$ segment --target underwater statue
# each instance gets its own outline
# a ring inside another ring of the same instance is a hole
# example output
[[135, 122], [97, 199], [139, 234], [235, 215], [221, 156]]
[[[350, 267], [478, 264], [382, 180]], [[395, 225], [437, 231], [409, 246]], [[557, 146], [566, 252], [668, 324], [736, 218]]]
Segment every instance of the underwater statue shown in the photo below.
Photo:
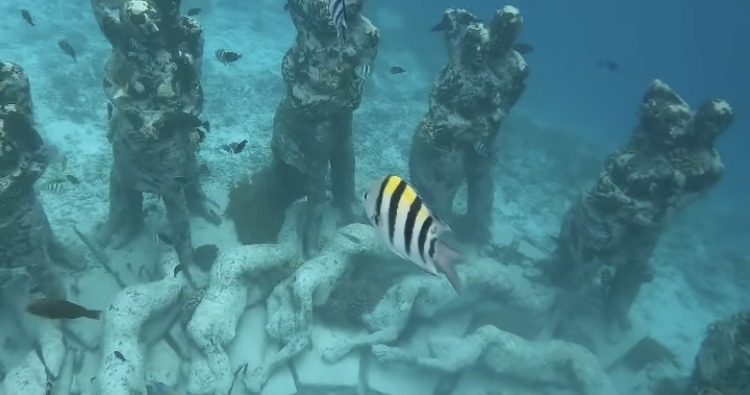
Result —
[[[352, 140], [352, 114], [360, 106], [366, 74], [356, 70], [371, 69], [379, 42], [379, 31], [362, 13], [364, 0], [346, 1], [346, 34], [341, 38], [334, 26], [327, 0], [288, 0], [286, 6], [298, 32], [296, 39], [283, 58], [281, 71], [287, 90], [276, 110], [271, 146], [273, 157], [270, 165], [253, 176], [251, 191], [243, 196], [242, 206], [234, 217], [240, 240], [245, 244], [274, 242], [284, 220], [285, 211], [296, 200], [306, 197], [308, 206], [303, 215], [300, 235], [306, 255], [310, 255], [318, 250], [319, 229], [327, 199], [327, 179], [330, 165], [330, 178], [334, 206], [342, 211], [343, 223], [351, 222], [360, 200], [354, 190], [354, 156]], [[240, 221], [262, 224], [263, 230], [243, 235]]]
[[[430, 96], [428, 113], [422, 119], [414, 134], [409, 164], [411, 181], [437, 216], [452, 224], [460, 238], [482, 244], [489, 241], [493, 207], [494, 191], [491, 172], [497, 135], [504, 119], [523, 93], [529, 72], [524, 58], [512, 48], [524, 21], [518, 9], [508, 6], [496, 10], [488, 27], [465, 9], [450, 8], [445, 11], [442, 21], [431, 30], [443, 32], [449, 57], [449, 61], [434, 84]], [[468, 188], [467, 214], [463, 217], [454, 216], [452, 210], [455, 195], [465, 180]]]
[[6, 282], [27, 274], [37, 284], [44, 295], [51, 298], [66, 299], [66, 291], [59, 274], [53, 264], [79, 269], [83, 262], [74, 262], [66, 249], [54, 235], [43, 207], [37, 197], [34, 187], [35, 181], [40, 178], [48, 166], [47, 147], [35, 127], [32, 111], [32, 101], [28, 77], [22, 67], [9, 62], [0, 62], [0, 284], [5, 289]]
[[674, 215], [704, 195], [715, 186], [723, 174], [724, 168], [720, 155], [714, 147], [714, 140], [731, 126], [733, 114], [729, 104], [721, 99], [704, 102], [695, 112], [676, 92], [657, 79], [649, 86], [640, 106], [640, 121], [628, 143], [609, 156], [599, 177], [591, 188], [586, 189], [566, 214], [559, 234], [557, 249], [547, 268], [551, 276], [572, 292], [597, 279], [603, 295], [605, 318], [610, 328], [626, 329], [629, 325], [627, 315], [642, 285], [652, 278], [649, 260], [662, 234]]
[[148, 1], [140, 0], [114, 1], [92, 0], [92, 5], [99, 27], [112, 46], [104, 80], [104, 89], [113, 109], [109, 123], [109, 137], [113, 154], [113, 163], [110, 179], [110, 206], [108, 219], [98, 231], [97, 237], [100, 243], [120, 247], [138, 234], [143, 225], [143, 193], [155, 193], [163, 199], [171, 229], [170, 238], [183, 265], [188, 266], [192, 263], [193, 255], [189, 218], [190, 213], [196, 214], [215, 224], [220, 222], [220, 217], [207, 206], [212, 201], [206, 197], [198, 177], [196, 151], [205, 134], [198, 116], [203, 109], [203, 93], [200, 80], [203, 48], [203, 33], [198, 21], [180, 14], [179, 1], [163, 0]]
[[686, 395], [744, 395], [750, 393], [750, 338], [750, 311], [745, 311], [715, 322], [708, 327], [707, 332], [695, 360], [695, 364]]

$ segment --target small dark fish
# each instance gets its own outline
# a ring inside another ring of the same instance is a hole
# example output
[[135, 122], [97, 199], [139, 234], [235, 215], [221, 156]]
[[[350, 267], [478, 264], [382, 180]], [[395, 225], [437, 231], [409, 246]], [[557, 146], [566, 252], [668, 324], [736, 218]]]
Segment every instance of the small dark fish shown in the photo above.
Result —
[[238, 143], [232, 147], [232, 152], [235, 154], [242, 152], [246, 145], [248, 141], [246, 140], [242, 140], [242, 141]]
[[29, 12], [27, 9], [21, 9], [21, 14], [23, 18], [29, 25], [34, 26], [36, 26], [35, 25]]
[[91, 310], [79, 305], [68, 301], [48, 298], [44, 298], [34, 300], [28, 303], [26, 307], [26, 311], [31, 314], [45, 318], [56, 319], [75, 319], [83, 317], [100, 320], [101, 310]]
[[120, 351], [114, 351], [114, 356], [120, 360], [124, 362], [128, 361], [126, 359]]
[[400, 74], [405, 72], [406, 70], [403, 68], [399, 66], [392, 66], [390, 69], [390, 73], [395, 75], [396, 74]]
[[346, 40], [347, 20], [345, 2], [345, 0], [329, 0], [329, 13], [330, 15], [337, 33], [337, 35], [342, 42]]
[[613, 72], [617, 71], [619, 67], [617, 63], [613, 61], [609, 60], [605, 61], [597, 61], [597, 67], [601, 68], [605, 68]]
[[49, 192], [54, 193], [60, 193], [63, 189], [63, 185], [64, 181], [59, 179], [58, 179], [50, 181], [47, 185], [46, 183], [45, 189]]
[[110, 120], [111, 120], [113, 113], [113, 106], [111, 102], [108, 102], [107, 105], [107, 119]]
[[155, 234], [154, 235], [154, 242], [157, 244], [162, 244], [173, 245], [173, 241], [169, 237], [162, 233], [157, 233]]
[[77, 59], [76, 54], [73, 48], [69, 42], [65, 40], [59, 40], [58, 45], [64, 53], [73, 58], [77, 63]]
[[531, 44], [525, 43], [518, 43], [514, 44], [513, 49], [522, 55], [530, 53], [534, 51], [536, 49]]
[[95, 382], [96, 378], [97, 377], [93, 376], [90, 378], [90, 383], [93, 384]]
[[72, 175], [66, 175], [66, 179], [71, 183], [75, 185], [76, 185], [80, 183], [80, 180], [76, 177]]
[[185, 185], [189, 183], [189, 180], [185, 177], [181, 176], [177, 176], [173, 178], [175, 179], [174, 180], [181, 184]]
[[178, 264], [174, 269], [174, 276], [176, 277], [182, 270], [182, 265], [180, 265]]
[[220, 49], [215, 52], [215, 54], [218, 60], [225, 65], [236, 61], [242, 58], [242, 55], [236, 52], [231, 51], [227, 51], [223, 49]]
[[478, 141], [474, 143], [473, 147], [475, 152], [481, 156], [485, 157], [486, 158], [491, 158], [494, 156], [495, 152], [490, 148], [486, 146], [486, 144], [480, 141]]
[[199, 7], [193, 7], [195, 8], [191, 8], [187, 11], [187, 15], [190, 16], [195, 16], [201, 13], [201, 8]]

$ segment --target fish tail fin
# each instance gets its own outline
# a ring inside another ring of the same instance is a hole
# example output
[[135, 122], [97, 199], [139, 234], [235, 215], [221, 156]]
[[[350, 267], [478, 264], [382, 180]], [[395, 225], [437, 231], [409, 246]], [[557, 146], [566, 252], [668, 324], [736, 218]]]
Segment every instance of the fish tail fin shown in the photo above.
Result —
[[441, 21], [434, 25], [428, 30], [431, 32], [439, 32], [444, 31], [446, 27], [444, 22], [442, 19]]
[[101, 310], [87, 310], [85, 314], [85, 317], [95, 320], [99, 320], [102, 312]]
[[460, 280], [454, 266], [455, 263], [463, 259], [463, 255], [458, 251], [449, 246], [442, 241], [438, 240], [435, 245], [435, 250], [434, 261], [441, 272], [445, 274], [451, 284], [457, 293], [461, 294], [461, 287]]

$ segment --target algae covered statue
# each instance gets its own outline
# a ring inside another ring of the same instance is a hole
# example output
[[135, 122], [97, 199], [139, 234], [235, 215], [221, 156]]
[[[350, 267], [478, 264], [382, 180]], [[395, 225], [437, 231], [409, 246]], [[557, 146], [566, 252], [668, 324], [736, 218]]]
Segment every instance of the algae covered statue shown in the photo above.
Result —
[[5, 288], [6, 282], [14, 279], [19, 274], [30, 277], [47, 297], [65, 299], [66, 293], [62, 280], [53, 264], [79, 268], [83, 262], [73, 262], [66, 250], [53, 233], [47, 217], [34, 189], [34, 182], [41, 177], [48, 165], [45, 145], [34, 125], [30, 87], [26, 73], [21, 67], [13, 63], [0, 61], [0, 284]]
[[652, 275], [648, 261], [671, 218], [685, 207], [707, 193], [720, 179], [724, 170], [720, 155], [714, 148], [714, 140], [731, 125], [733, 118], [732, 108], [724, 100], [712, 100], [705, 102], [694, 112], [677, 93], [658, 79], [649, 86], [640, 106], [640, 121], [631, 139], [626, 145], [609, 156], [599, 177], [592, 187], [584, 191], [568, 212], [562, 224], [558, 246], [549, 268], [554, 277], [564, 280], [570, 289], [582, 289], [581, 285], [598, 278], [604, 301], [604, 313], [610, 328], [624, 329], [629, 326], [627, 315], [641, 287]]
[[92, 0], [92, 6], [101, 30], [112, 46], [104, 80], [104, 89], [114, 109], [109, 123], [109, 136], [114, 156], [110, 179], [110, 206], [108, 219], [99, 230], [97, 237], [102, 244], [112, 243], [115, 248], [126, 243], [141, 230], [143, 223], [142, 204], [144, 192], [157, 194], [163, 199], [171, 229], [171, 238], [181, 263], [186, 266], [193, 263], [189, 216], [192, 212], [217, 225], [221, 220], [206, 204], [212, 202], [207, 198], [198, 179], [196, 159], [197, 146], [206, 134], [198, 117], [203, 108], [203, 93], [200, 81], [203, 46], [202, 27], [192, 18], [180, 14], [180, 1], [168, 0], [137, 0], [115, 1]]
[[[504, 119], [523, 93], [528, 75], [528, 68], [522, 56], [512, 48], [524, 21], [518, 9], [508, 5], [495, 11], [488, 28], [466, 9], [450, 8], [444, 12], [442, 21], [431, 30], [443, 32], [449, 57], [449, 61], [434, 84], [430, 96], [428, 113], [422, 119], [414, 134], [409, 164], [411, 181], [437, 216], [458, 226], [456, 236], [482, 244], [489, 241], [493, 204], [493, 182], [491, 174], [496, 138]], [[468, 187], [468, 211], [465, 217], [454, 218], [452, 211], [453, 202], [458, 189], [465, 180]]]
[[[295, 201], [303, 197], [307, 198], [307, 207], [301, 219], [300, 236], [306, 253], [310, 255], [318, 249], [318, 235], [326, 199], [329, 170], [334, 205], [341, 210], [344, 222], [351, 222], [359, 199], [354, 190], [354, 157], [352, 141], [352, 114], [360, 106], [366, 75], [356, 70], [370, 69], [376, 55], [380, 32], [362, 14], [364, 0], [345, 0], [346, 27], [334, 22], [334, 10], [329, 10], [329, 0], [288, 0], [286, 6], [298, 32], [296, 39], [282, 60], [282, 74], [286, 87], [286, 93], [277, 107], [271, 145], [273, 156], [271, 165], [253, 176], [250, 192], [241, 194], [242, 203], [235, 209], [228, 209], [228, 213], [234, 217], [240, 240], [245, 244], [274, 242], [283, 222], [286, 209]], [[251, 224], [263, 224], [263, 229], [243, 229], [242, 221]]]
[[725, 319], [719, 320], [709, 325], [707, 332], [696, 357], [693, 372], [690, 378], [688, 388], [684, 395], [744, 395], [750, 393], [750, 329], [750, 311], [743, 311]]

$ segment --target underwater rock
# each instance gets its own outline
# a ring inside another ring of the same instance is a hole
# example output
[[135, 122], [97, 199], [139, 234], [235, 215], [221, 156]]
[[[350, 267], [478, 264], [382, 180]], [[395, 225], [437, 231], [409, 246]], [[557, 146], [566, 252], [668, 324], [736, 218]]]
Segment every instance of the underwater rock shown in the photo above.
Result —
[[209, 271], [219, 253], [219, 250], [217, 246], [213, 244], [208, 244], [197, 247], [194, 251], [194, 262], [201, 270], [205, 271]]

